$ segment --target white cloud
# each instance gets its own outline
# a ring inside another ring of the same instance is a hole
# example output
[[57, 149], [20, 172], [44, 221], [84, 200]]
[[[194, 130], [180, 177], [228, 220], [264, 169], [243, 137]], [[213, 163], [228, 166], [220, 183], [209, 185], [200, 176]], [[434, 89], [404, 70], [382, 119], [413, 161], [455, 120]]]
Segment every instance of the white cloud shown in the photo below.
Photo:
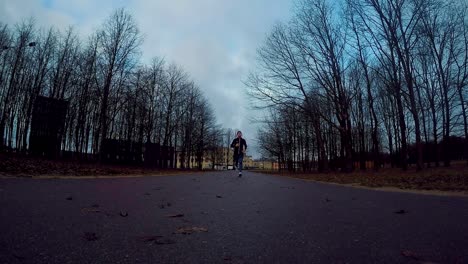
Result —
[[270, 30], [273, 24], [279, 20], [286, 20], [290, 10], [291, 1], [253, 1], [243, 0], [235, 1], [201, 0], [197, 1], [183, 0], [167, 2], [159, 1], [148, 2], [143, 0], [135, 0], [130, 7], [135, 13], [140, 26], [145, 35], [144, 54], [159, 55], [163, 54], [167, 59], [183, 66], [193, 77], [214, 107], [217, 119], [224, 127], [228, 127], [241, 129], [253, 148], [257, 127], [250, 119], [253, 115], [253, 111], [248, 109], [249, 104], [242, 81], [247, 74], [254, 62], [256, 49]]
[[8, 24], [12, 26], [17, 23], [20, 23], [30, 18], [34, 18], [37, 23], [42, 26], [53, 26], [60, 29], [76, 23], [73, 17], [65, 13], [60, 12], [56, 10], [48, 9], [42, 6], [39, 1], [21, 0], [7, 0], [0, 3], [0, 21]]

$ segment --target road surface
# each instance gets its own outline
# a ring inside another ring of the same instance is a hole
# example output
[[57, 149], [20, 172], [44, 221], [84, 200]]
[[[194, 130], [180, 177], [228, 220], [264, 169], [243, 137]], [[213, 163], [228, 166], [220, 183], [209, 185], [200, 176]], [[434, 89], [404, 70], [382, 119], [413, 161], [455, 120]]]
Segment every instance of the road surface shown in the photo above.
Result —
[[247, 172], [240, 179], [234, 171], [174, 176], [94, 179], [0, 179], [0, 263], [468, 263], [468, 198], [437, 196], [368, 190]]

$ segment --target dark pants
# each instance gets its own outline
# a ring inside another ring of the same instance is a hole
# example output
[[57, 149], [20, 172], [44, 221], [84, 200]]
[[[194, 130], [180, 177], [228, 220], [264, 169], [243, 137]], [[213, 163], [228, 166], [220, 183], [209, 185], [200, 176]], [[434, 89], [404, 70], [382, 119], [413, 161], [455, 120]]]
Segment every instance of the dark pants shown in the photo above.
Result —
[[234, 157], [234, 163], [235, 167], [237, 167], [240, 173], [241, 171], [242, 173], [243, 163], [243, 155], [244, 157], [243, 153], [239, 154], [235, 154]]

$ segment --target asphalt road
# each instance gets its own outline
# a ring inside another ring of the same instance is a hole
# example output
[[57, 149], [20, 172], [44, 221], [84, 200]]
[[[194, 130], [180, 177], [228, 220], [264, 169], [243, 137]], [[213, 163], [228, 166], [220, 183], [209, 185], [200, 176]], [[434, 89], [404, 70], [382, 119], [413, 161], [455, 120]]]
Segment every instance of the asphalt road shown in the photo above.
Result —
[[213, 173], [172, 176], [100, 179], [0, 179], [0, 263], [468, 263], [468, 197], [448, 197], [377, 191], [310, 182], [301, 180], [246, 172], [240, 179], [233, 170]]

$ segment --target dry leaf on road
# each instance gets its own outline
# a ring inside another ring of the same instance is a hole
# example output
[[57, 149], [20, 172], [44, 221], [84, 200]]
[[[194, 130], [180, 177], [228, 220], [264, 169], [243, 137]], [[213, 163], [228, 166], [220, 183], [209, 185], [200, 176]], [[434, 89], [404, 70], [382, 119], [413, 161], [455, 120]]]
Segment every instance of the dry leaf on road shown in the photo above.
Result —
[[82, 208], [81, 211], [83, 213], [97, 213], [101, 212], [101, 210], [94, 207], [84, 207], [86, 208]]
[[138, 238], [144, 242], [155, 243], [153, 244], [161, 245], [174, 244], [175, 242], [174, 240], [168, 239], [164, 239], [164, 237], [162, 236], [156, 235], [152, 235], [154, 236], [143, 236]]
[[122, 211], [120, 212], [120, 216], [125, 217], [129, 216], [128, 215], [128, 212]]
[[183, 217], [185, 215], [183, 214], [172, 214], [170, 215], [166, 215], [166, 217], [175, 218]]
[[142, 236], [138, 238], [144, 242], [150, 242], [154, 241], [163, 237], [163, 236], [154, 235], [152, 236]]
[[178, 234], [185, 234], [185, 235], [194, 233], [199, 232], [197, 233], [204, 232], [208, 232], [208, 229], [203, 227], [183, 227], [178, 229], [173, 233]]

